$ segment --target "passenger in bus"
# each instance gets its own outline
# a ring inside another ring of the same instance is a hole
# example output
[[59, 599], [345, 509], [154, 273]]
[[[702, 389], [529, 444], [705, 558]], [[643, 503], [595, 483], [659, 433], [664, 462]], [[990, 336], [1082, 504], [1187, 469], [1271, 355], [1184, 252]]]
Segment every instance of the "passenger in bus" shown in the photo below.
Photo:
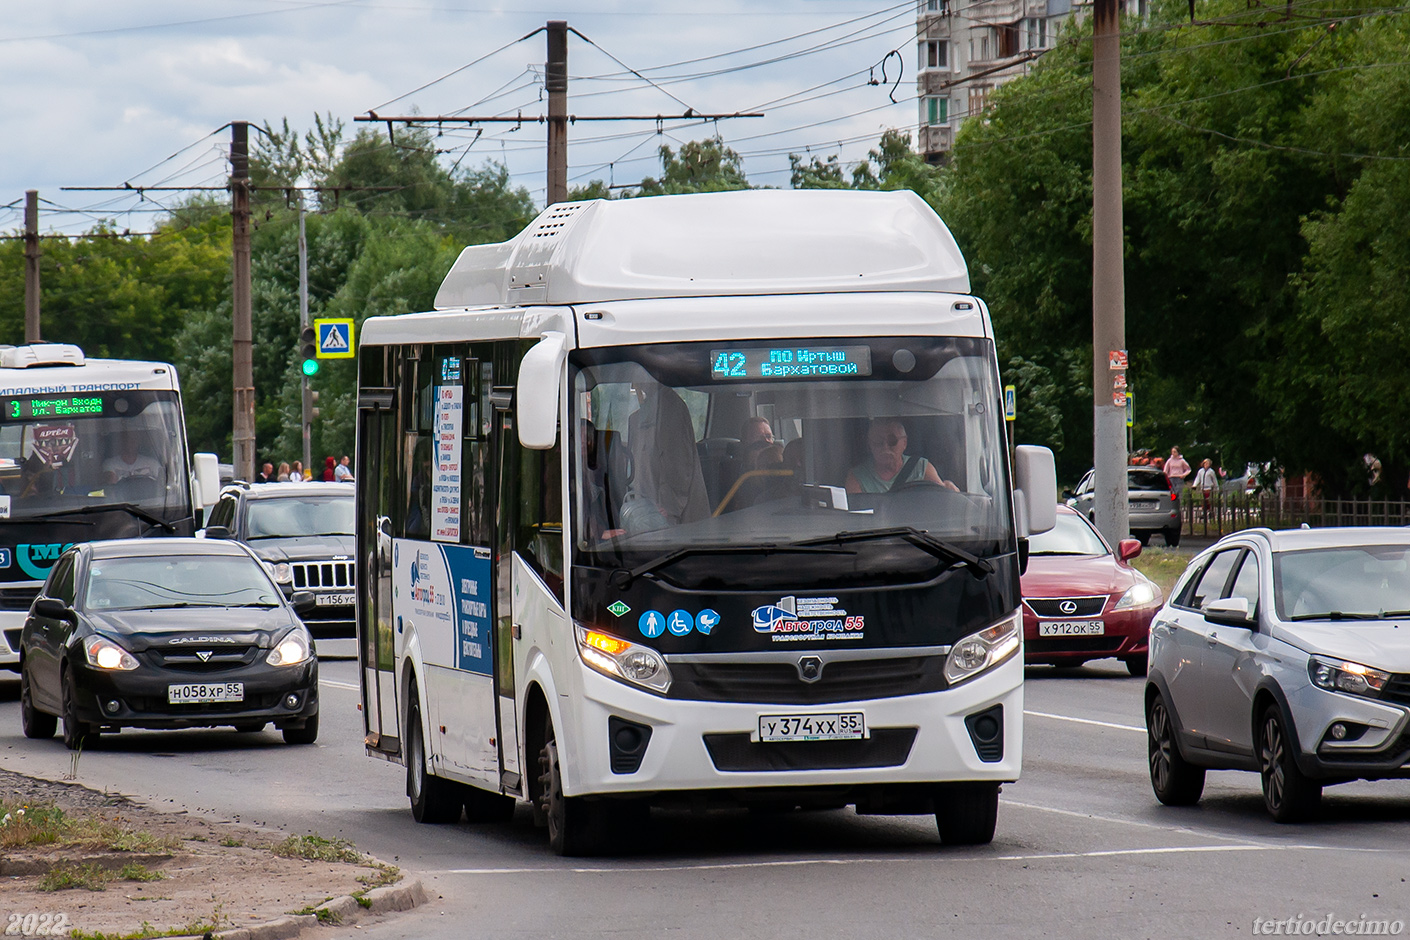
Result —
[[769, 420], [761, 416], [752, 416], [745, 419], [741, 426], [739, 449], [746, 469], [752, 469], [757, 455], [761, 450], [774, 443], [774, 436]]
[[844, 484], [847, 492], [881, 494], [912, 483], [926, 482], [958, 492], [958, 486], [942, 479], [933, 465], [924, 457], [905, 454], [908, 438], [904, 424], [898, 418], [877, 418], [870, 421], [866, 441], [870, 457], [850, 469]]
[[634, 387], [640, 406], [628, 420], [628, 447], [632, 461], [631, 481], [622, 505], [621, 526], [631, 534], [698, 521], [709, 516], [709, 504], [696, 446], [694, 430], [688, 407], [674, 390], [654, 382], [641, 382]]

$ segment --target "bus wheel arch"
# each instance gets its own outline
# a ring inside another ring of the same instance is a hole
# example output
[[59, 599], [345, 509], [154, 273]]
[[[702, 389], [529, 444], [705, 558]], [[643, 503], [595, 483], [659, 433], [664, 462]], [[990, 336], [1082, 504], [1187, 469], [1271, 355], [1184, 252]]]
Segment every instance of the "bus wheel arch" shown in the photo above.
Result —
[[532, 682], [526, 693], [522, 727], [524, 731], [522, 739], [524, 750], [522, 767], [526, 768], [525, 795], [532, 807], [535, 826], [546, 827], [548, 822], [544, 807], [544, 799], [538, 769], [538, 762], [543, 749], [547, 742], [546, 737], [552, 721], [548, 701], [543, 689], [537, 682]]

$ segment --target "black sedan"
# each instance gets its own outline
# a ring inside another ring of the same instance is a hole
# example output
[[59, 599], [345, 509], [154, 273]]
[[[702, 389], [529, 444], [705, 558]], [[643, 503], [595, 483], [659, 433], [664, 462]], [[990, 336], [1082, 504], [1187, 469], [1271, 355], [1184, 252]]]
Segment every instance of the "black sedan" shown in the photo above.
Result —
[[301, 593], [288, 601], [262, 564], [244, 545], [225, 541], [167, 538], [121, 540], [73, 545], [60, 556], [32, 607], [21, 634], [21, 712], [24, 734], [31, 738], [51, 738], [61, 718], [65, 745], [78, 750], [88, 736], [125, 727], [151, 729], [232, 726], [241, 731], [260, 731], [272, 720], [288, 744], [313, 744], [318, 732], [317, 663], [311, 638], [295, 611], [312, 607], [312, 597]]

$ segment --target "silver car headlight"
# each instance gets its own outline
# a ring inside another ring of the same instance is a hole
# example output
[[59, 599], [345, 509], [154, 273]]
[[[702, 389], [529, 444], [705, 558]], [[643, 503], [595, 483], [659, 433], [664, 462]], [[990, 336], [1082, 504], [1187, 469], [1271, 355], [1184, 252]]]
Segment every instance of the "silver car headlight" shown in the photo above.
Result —
[[312, 655], [312, 651], [310, 639], [304, 631], [295, 629], [282, 637], [266, 657], [266, 663], [277, 666], [290, 666], [299, 665], [308, 661]]
[[106, 637], [95, 635], [86, 639], [83, 645], [86, 658], [89, 664], [99, 669], [129, 671], [139, 668], [139, 663], [131, 653]]
[[270, 571], [271, 575], [276, 582], [281, 585], [288, 585], [292, 583], [292, 566], [286, 562], [280, 562], [270, 566]]
[[1009, 659], [1021, 648], [1022, 628], [1021, 614], [1014, 614], [955, 643], [944, 665], [944, 675], [948, 684], [952, 686], [969, 679]]
[[1316, 656], [1309, 659], [1309, 675], [1314, 685], [1325, 690], [1372, 697], [1377, 697], [1391, 677], [1390, 673], [1355, 663]]
[[1159, 604], [1163, 599], [1158, 587], [1152, 582], [1143, 578], [1135, 583], [1114, 605], [1113, 610], [1119, 610], [1143, 607]]
[[663, 656], [655, 650], [614, 636], [576, 626], [578, 650], [584, 662], [593, 669], [611, 677], [663, 694], [667, 692], [671, 683], [669, 668]]

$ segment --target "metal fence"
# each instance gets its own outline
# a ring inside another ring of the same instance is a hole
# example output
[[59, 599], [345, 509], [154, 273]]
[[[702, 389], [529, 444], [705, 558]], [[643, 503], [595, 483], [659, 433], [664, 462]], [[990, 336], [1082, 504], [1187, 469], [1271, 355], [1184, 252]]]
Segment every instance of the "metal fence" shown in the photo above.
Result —
[[1219, 537], [1245, 528], [1264, 527], [1275, 529], [1297, 527], [1305, 523], [1311, 527], [1388, 525], [1393, 526], [1410, 525], [1410, 501], [1365, 499], [1334, 499], [1322, 497], [1290, 497], [1271, 493], [1213, 492], [1207, 495], [1187, 488], [1181, 496], [1184, 534], [1197, 537]]

